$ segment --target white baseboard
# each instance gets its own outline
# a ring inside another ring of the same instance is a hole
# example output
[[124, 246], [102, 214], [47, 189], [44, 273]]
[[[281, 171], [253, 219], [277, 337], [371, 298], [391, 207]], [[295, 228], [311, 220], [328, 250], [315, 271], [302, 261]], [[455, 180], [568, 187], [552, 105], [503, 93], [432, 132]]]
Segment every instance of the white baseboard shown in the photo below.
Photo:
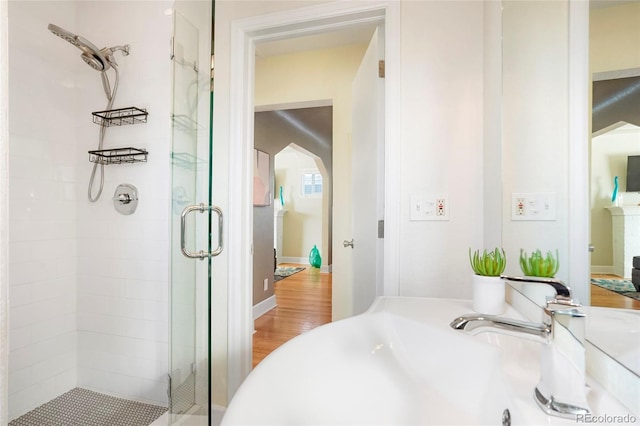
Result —
[[[205, 417], [197, 414], [193, 415], [188, 413], [177, 417], [177, 419], [172, 419], [174, 425], [182, 425], [186, 426], [191, 425], [204, 425], [206, 421]], [[214, 404], [212, 404], [211, 417], [213, 426], [219, 426], [226, 410], [226, 407]], [[165, 412], [162, 416], [155, 420], [150, 426], [164, 426], [169, 424], [169, 414]], [[196, 410], [200, 408], [196, 406]]]
[[[278, 257], [278, 263], [288, 263], [304, 265], [306, 267], [311, 267], [308, 261], [308, 258], [298, 257]], [[332, 265], [321, 265], [320, 272], [327, 273], [332, 273]]]
[[215, 426], [219, 426], [226, 410], [226, 407], [220, 406], [221, 405], [212, 404], [212, 425]]
[[309, 265], [308, 260], [308, 258], [302, 257], [278, 257], [278, 262], [281, 263], [292, 263], [296, 264]]
[[253, 318], [254, 320], [260, 317], [269, 311], [277, 306], [276, 301], [276, 297], [274, 295], [266, 299], [253, 306]]
[[592, 265], [591, 268], [591, 273], [594, 274], [607, 274], [612, 275], [614, 274], [614, 270], [613, 266], [597, 265]]

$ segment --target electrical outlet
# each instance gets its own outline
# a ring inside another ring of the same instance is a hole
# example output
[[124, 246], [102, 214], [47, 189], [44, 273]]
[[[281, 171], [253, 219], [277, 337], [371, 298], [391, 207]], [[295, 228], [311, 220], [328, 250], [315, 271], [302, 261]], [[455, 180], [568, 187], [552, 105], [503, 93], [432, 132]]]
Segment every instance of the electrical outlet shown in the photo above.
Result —
[[265, 278], [264, 281], [264, 285], [263, 283], [264, 289], [264, 291], [268, 291], [269, 286], [269, 282], [268, 278]]
[[436, 216], [438, 216], [442, 217], [446, 215], [446, 199], [442, 198], [438, 198], [435, 203], [436, 209]]
[[520, 198], [516, 198], [516, 206], [515, 215], [518, 216], [525, 216], [526, 214], [525, 205], [526, 207], [526, 202], [525, 198], [519, 197]]
[[512, 220], [517, 221], [556, 221], [556, 193], [550, 192], [548, 193], [512, 193]]
[[449, 220], [449, 212], [448, 195], [413, 194], [410, 198], [410, 221], [438, 221]]

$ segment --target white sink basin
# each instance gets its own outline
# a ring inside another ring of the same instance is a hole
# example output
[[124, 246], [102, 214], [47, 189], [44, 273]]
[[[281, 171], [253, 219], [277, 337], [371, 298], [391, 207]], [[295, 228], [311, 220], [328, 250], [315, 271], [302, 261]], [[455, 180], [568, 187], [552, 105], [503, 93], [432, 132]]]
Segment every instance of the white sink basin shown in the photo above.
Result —
[[589, 307], [587, 311], [587, 319], [589, 323], [587, 330], [587, 338], [597, 346], [603, 348], [608, 353], [615, 357], [620, 363], [640, 376], [640, 311], [636, 310], [618, 309], [613, 310], [605, 308], [595, 307]]
[[[540, 411], [533, 400], [532, 393], [539, 377], [539, 344], [512, 337], [488, 333], [472, 337], [450, 328], [449, 323], [457, 316], [471, 312], [471, 303], [466, 301], [418, 298], [379, 298], [366, 313], [320, 327], [293, 339], [264, 359], [245, 381], [232, 400], [223, 418], [222, 425], [378, 425], [501, 425], [505, 408], [509, 410], [512, 424], [576, 424], [575, 420], [550, 418]], [[589, 398], [591, 403], [615, 412], [626, 413], [624, 409], [600, 390], [591, 390]], [[511, 309], [504, 315], [518, 317], [517, 313]]]

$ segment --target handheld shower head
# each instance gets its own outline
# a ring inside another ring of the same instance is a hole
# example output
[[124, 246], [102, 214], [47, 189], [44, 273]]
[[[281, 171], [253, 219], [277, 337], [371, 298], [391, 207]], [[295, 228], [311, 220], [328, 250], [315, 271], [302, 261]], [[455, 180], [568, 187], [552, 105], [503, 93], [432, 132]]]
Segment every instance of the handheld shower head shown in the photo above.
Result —
[[76, 35], [64, 29], [53, 24], [49, 24], [48, 29], [54, 34], [75, 46], [82, 51], [81, 59], [95, 70], [103, 72], [108, 70], [111, 66], [109, 61], [103, 52], [90, 42], [84, 38], [78, 35]]
[[[109, 47], [99, 49], [87, 40], [81, 37], [53, 24], [49, 24], [48, 29], [55, 35], [65, 40], [75, 46], [82, 51], [81, 56], [82, 60], [94, 69], [100, 71], [103, 88], [108, 101], [106, 110], [111, 110], [114, 102], [116, 93], [118, 88], [119, 74], [118, 66], [115, 60], [114, 53], [119, 50], [126, 57], [130, 50], [129, 45]], [[94, 179], [96, 174], [98, 163], [94, 163], [89, 184], [88, 193], [88, 197], [91, 202], [95, 202], [99, 199], [102, 192], [104, 181], [104, 164], [100, 164], [100, 181], [98, 191], [94, 198], [93, 191]], [[106, 126], [100, 126], [100, 132], [98, 149], [102, 149], [105, 133]], [[110, 69], [114, 70], [115, 80], [112, 90], [106, 70]]]

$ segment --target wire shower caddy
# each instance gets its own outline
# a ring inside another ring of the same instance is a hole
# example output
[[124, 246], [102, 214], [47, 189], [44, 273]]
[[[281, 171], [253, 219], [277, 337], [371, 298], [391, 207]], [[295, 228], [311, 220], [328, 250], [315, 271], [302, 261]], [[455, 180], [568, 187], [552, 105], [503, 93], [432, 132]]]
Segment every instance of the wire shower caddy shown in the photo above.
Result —
[[[125, 108], [113, 109], [109, 110], [92, 112], [94, 123], [105, 127], [139, 124], [147, 122], [148, 110], [135, 107], [127, 107]], [[89, 161], [95, 163], [105, 165], [147, 162], [148, 150], [131, 147], [119, 148], [96, 150], [88, 151], [89, 155]]]

